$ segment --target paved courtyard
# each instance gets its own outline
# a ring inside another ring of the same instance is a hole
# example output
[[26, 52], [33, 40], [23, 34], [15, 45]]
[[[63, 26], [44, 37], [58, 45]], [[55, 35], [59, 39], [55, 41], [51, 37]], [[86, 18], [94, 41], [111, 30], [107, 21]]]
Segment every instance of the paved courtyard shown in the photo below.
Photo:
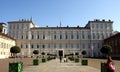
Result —
[[[81, 66], [81, 64], [79, 63], [74, 63], [69, 61], [68, 63], [59, 63], [59, 60], [58, 59], [50, 61], [45, 63], [41, 63], [37, 66], [33, 66], [33, 62], [32, 64], [34, 58], [23, 58], [22, 60], [18, 58], [15, 60], [18, 61], [18, 62], [21, 61], [23, 62], [23, 69], [24, 71], [22, 72], [52, 72], [50, 71], [57, 72], [68, 72], [66, 71], [71, 72], [86, 72], [90, 71], [93, 72], [97, 71], [95, 72], [100, 72], [101, 67], [99, 66], [101, 66], [101, 62], [106, 62], [106, 59], [101, 59], [87, 58], [83, 58], [88, 60], [88, 66]], [[9, 63], [13, 62], [14, 60], [15, 59], [0, 59], [0, 72], [8, 72], [9, 68]], [[116, 68], [115, 72], [120, 72], [120, 60], [112, 60], [115, 62], [115, 66]]]
[[62, 62], [61, 64], [59, 61], [59, 59], [56, 59], [45, 63], [41, 63], [37, 66], [29, 66], [24, 68], [23, 71], [24, 72], [100, 72], [100, 70], [96, 68], [89, 66], [83, 66], [79, 63], [75, 63], [70, 61], [67, 63]]

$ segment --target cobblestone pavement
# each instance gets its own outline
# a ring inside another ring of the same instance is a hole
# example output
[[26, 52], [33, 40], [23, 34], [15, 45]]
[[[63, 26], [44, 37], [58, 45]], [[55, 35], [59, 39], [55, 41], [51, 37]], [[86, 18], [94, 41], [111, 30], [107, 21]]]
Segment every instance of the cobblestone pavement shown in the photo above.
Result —
[[90, 66], [83, 66], [79, 63], [75, 63], [70, 61], [67, 63], [62, 62], [61, 64], [59, 61], [59, 59], [56, 59], [45, 63], [41, 63], [37, 66], [29, 66], [23, 69], [23, 72], [100, 72], [100, 70], [96, 68], [94, 68]]

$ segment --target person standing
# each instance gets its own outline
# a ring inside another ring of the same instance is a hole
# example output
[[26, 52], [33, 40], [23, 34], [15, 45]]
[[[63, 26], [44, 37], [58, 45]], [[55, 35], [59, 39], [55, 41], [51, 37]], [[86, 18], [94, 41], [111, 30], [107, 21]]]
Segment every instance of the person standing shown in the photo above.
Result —
[[106, 67], [106, 71], [109, 72], [115, 72], [115, 65], [113, 61], [112, 60], [111, 56], [108, 56]]
[[62, 56], [60, 56], [60, 64], [62, 61]]

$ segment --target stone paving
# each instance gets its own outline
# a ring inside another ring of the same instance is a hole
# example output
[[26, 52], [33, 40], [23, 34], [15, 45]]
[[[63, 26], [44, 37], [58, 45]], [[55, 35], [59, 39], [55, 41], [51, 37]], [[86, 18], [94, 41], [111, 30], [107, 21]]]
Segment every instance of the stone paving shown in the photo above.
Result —
[[59, 59], [56, 59], [45, 63], [41, 63], [37, 66], [29, 66], [23, 69], [23, 72], [100, 72], [100, 70], [89, 66], [83, 66], [79, 63], [75, 63], [70, 61], [66, 63], [62, 62], [61, 64], [59, 61]]

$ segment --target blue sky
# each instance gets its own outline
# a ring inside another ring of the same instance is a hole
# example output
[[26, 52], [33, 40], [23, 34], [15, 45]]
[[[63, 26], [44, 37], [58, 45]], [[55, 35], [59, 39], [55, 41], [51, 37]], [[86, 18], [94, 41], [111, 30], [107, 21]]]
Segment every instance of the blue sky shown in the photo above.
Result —
[[66, 25], [73, 26], [73, 27], [78, 25], [82, 27], [84, 27], [90, 19], [91, 20], [98, 19], [103, 20], [101, 19], [109, 20], [109, 19], [115, 22], [113, 24], [113, 29], [119, 31], [120, 31], [120, 0], [0, 0], [0, 22], [4, 22], [6, 23], [10, 21], [13, 21], [21, 19], [30, 19], [32, 17], [34, 22], [37, 26], [44, 27], [48, 25], [49, 27], [53, 27], [59, 26], [61, 20], [62, 26], [68, 26]]

